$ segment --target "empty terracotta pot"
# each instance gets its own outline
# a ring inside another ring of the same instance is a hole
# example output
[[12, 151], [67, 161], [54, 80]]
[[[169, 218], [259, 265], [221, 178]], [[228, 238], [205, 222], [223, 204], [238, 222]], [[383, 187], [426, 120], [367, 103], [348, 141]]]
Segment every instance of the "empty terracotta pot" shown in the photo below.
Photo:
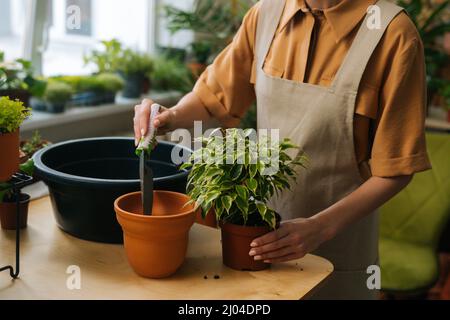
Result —
[[[2, 229], [11, 230], [17, 230], [17, 210], [15, 198], [10, 201], [4, 200], [0, 205], [0, 221]], [[19, 213], [19, 217], [20, 229], [23, 229], [27, 227], [28, 209], [29, 208], [30, 196], [27, 194], [20, 194]]]
[[154, 196], [153, 211], [151, 216], [143, 216], [141, 192], [134, 192], [120, 197], [115, 201], [114, 206], [118, 221], [123, 230], [125, 251], [129, 262], [135, 272], [141, 276], [151, 278], [161, 278], [170, 276], [181, 266], [185, 258], [188, 243], [189, 231], [194, 222], [196, 214], [193, 205], [184, 205], [191, 199], [186, 195], [174, 192], [154, 190]]
[[1, 152], [0, 161], [0, 182], [4, 182], [10, 179], [14, 173], [18, 171], [19, 167], [19, 130], [14, 131], [16, 132], [2, 134], [0, 132], [0, 148]]

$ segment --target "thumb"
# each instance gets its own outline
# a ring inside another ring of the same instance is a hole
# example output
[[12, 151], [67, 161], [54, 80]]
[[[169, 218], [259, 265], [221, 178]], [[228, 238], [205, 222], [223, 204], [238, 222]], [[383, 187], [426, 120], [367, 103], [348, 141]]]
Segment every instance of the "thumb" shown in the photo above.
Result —
[[162, 112], [161, 112], [155, 117], [153, 125], [157, 128], [168, 127], [170, 123], [171, 117], [171, 112], [169, 109], [165, 108], [164, 108]]

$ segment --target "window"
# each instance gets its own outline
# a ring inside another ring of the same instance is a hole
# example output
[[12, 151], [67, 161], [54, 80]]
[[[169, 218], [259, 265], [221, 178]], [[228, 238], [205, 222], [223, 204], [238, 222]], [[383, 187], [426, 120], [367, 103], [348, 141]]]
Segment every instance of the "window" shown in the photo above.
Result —
[[76, 14], [80, 14], [79, 26], [75, 25], [74, 26], [66, 24], [66, 33], [68, 34], [77, 35], [92, 36], [92, 4], [91, 0], [67, 0], [66, 6], [68, 9], [73, 8], [73, 10], [66, 10], [66, 19], [69, 19], [71, 15]]
[[25, 32], [25, 28], [24, 17], [26, 17], [26, 11], [27, 9], [25, 0], [0, 0], [0, 51], [5, 51], [5, 60], [11, 60], [22, 57], [23, 53], [23, 36]]
[[[144, 51], [150, 51], [152, 44], [152, 28], [150, 27], [153, 22], [154, 13], [153, 0], [135, 0], [131, 1], [115, 0], [52, 0], [49, 12], [46, 18], [48, 29], [48, 38], [42, 60], [43, 74], [47, 76], [65, 74], [86, 74], [94, 71], [90, 67], [86, 67], [83, 62], [83, 56], [97, 46], [101, 40], [107, 40], [115, 38], [122, 42], [125, 46]], [[69, 27], [67, 22], [71, 14], [77, 14], [77, 10], [70, 10], [74, 6], [79, 9], [79, 28]]]

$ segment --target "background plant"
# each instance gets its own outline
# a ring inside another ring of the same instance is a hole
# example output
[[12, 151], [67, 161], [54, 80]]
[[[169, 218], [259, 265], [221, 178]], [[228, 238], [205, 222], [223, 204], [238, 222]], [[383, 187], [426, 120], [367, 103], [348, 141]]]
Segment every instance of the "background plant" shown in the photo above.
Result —
[[110, 39], [112, 40], [101, 41], [102, 50], [94, 50], [89, 54], [84, 56], [84, 60], [85, 64], [94, 64], [97, 69], [97, 73], [112, 73], [119, 72], [125, 75], [140, 74], [146, 74], [152, 71], [153, 67], [153, 58], [148, 54], [139, 52], [128, 48], [124, 48], [122, 44], [116, 39]]
[[74, 93], [89, 92], [116, 92], [123, 88], [124, 83], [121, 77], [117, 75], [108, 73], [103, 73], [98, 75], [78, 76], [58, 76], [50, 78], [48, 82], [61, 82], [69, 85]]
[[43, 99], [47, 102], [58, 105], [63, 105], [67, 103], [71, 98], [73, 93], [71, 86], [65, 83], [53, 81], [48, 83]]
[[424, 44], [425, 56], [427, 73], [428, 93], [430, 98], [440, 91], [443, 84], [441, 71], [449, 62], [449, 56], [444, 50], [439, 41], [445, 33], [450, 32], [450, 0], [439, 1], [419, 0], [401, 0], [396, 3], [403, 6], [416, 26]]
[[[239, 28], [245, 14], [256, 1], [252, 0], [194, 0], [193, 10], [182, 10], [170, 5], [164, 6], [164, 15], [168, 22], [167, 26], [171, 35], [183, 30], [192, 30], [195, 34], [194, 49], [198, 54], [200, 48], [202, 55], [209, 51], [209, 62], [224, 48], [228, 45]], [[205, 47], [209, 47], [207, 51]]]
[[9, 99], [9, 97], [0, 97], [0, 133], [11, 133], [17, 130], [25, 119], [31, 114], [31, 109], [24, 106], [23, 102], [17, 100], [15, 101]]
[[[216, 136], [204, 137], [200, 139], [204, 146], [194, 152], [189, 161], [182, 165], [183, 169], [191, 168], [188, 180], [187, 191], [193, 202], [202, 208], [203, 218], [213, 208], [217, 219], [241, 225], [260, 226], [267, 225], [275, 229], [276, 223], [276, 213], [267, 206], [268, 199], [286, 189], [290, 189], [291, 182], [296, 179], [296, 167], [305, 167], [307, 159], [303, 152], [288, 139], [283, 140], [280, 144], [265, 137], [260, 137], [257, 142], [250, 138], [255, 131], [251, 129], [242, 130], [238, 129], [227, 129], [221, 137]], [[279, 155], [278, 162], [278, 171], [271, 175], [265, 174], [270, 165], [269, 159], [276, 151]], [[242, 150], [229, 149], [228, 158], [226, 150], [241, 143], [246, 147]], [[288, 155], [288, 150], [295, 150], [297, 154], [294, 158]], [[267, 155], [261, 154], [262, 150], [267, 150]], [[223, 164], [219, 163], [215, 159], [221, 159]], [[196, 159], [203, 159], [203, 161], [196, 161]]]
[[34, 153], [48, 145], [48, 142], [42, 139], [41, 135], [40, 135], [39, 131], [35, 130], [30, 140], [26, 141], [21, 148], [24, 153], [29, 157], [33, 157]]
[[14, 90], [19, 89], [26, 90], [32, 94], [33, 96], [40, 97], [43, 95], [46, 86], [46, 82], [38, 79], [33, 76], [33, 71], [31, 62], [23, 59], [17, 59], [13, 61], [4, 61], [4, 53], [0, 51], [0, 90]]
[[158, 90], [175, 90], [184, 93], [191, 91], [194, 84], [194, 80], [192, 75], [186, 65], [179, 61], [174, 59], [170, 59], [164, 56], [156, 58], [154, 70], [151, 72], [150, 76], [152, 87]]

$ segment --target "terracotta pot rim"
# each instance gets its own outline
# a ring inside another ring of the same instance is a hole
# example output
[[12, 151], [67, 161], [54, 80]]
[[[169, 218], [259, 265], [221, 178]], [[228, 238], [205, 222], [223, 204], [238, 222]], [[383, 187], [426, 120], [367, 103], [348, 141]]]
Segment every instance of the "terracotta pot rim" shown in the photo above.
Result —
[[[155, 220], [162, 220], [160, 221], [168, 220], [172, 220], [178, 218], [182, 218], [188, 216], [192, 214], [196, 211], [193, 206], [192, 209], [186, 208], [186, 211], [180, 212], [180, 213], [162, 216], [153, 216], [155, 215], [148, 216], [134, 213], [126, 211], [119, 206], [119, 202], [124, 199], [130, 197], [138, 195], [140, 196], [141, 192], [137, 191], [123, 195], [118, 198], [114, 201], [114, 206], [116, 213], [125, 219], [134, 220], [144, 221]], [[154, 190], [154, 193], [165, 194], [172, 194], [186, 198], [186, 202], [188, 202], [190, 198], [187, 195], [177, 192], [162, 190]]]
[[246, 237], [251, 237], [256, 236], [270, 232], [273, 229], [269, 226], [249, 226], [233, 224], [234, 223], [219, 221], [219, 225], [222, 231], [225, 232], [229, 233]]
[[20, 128], [17, 128], [17, 129], [11, 132], [4, 133], [0, 132], [0, 135], [6, 136], [9, 135], [13, 135], [19, 132]]

